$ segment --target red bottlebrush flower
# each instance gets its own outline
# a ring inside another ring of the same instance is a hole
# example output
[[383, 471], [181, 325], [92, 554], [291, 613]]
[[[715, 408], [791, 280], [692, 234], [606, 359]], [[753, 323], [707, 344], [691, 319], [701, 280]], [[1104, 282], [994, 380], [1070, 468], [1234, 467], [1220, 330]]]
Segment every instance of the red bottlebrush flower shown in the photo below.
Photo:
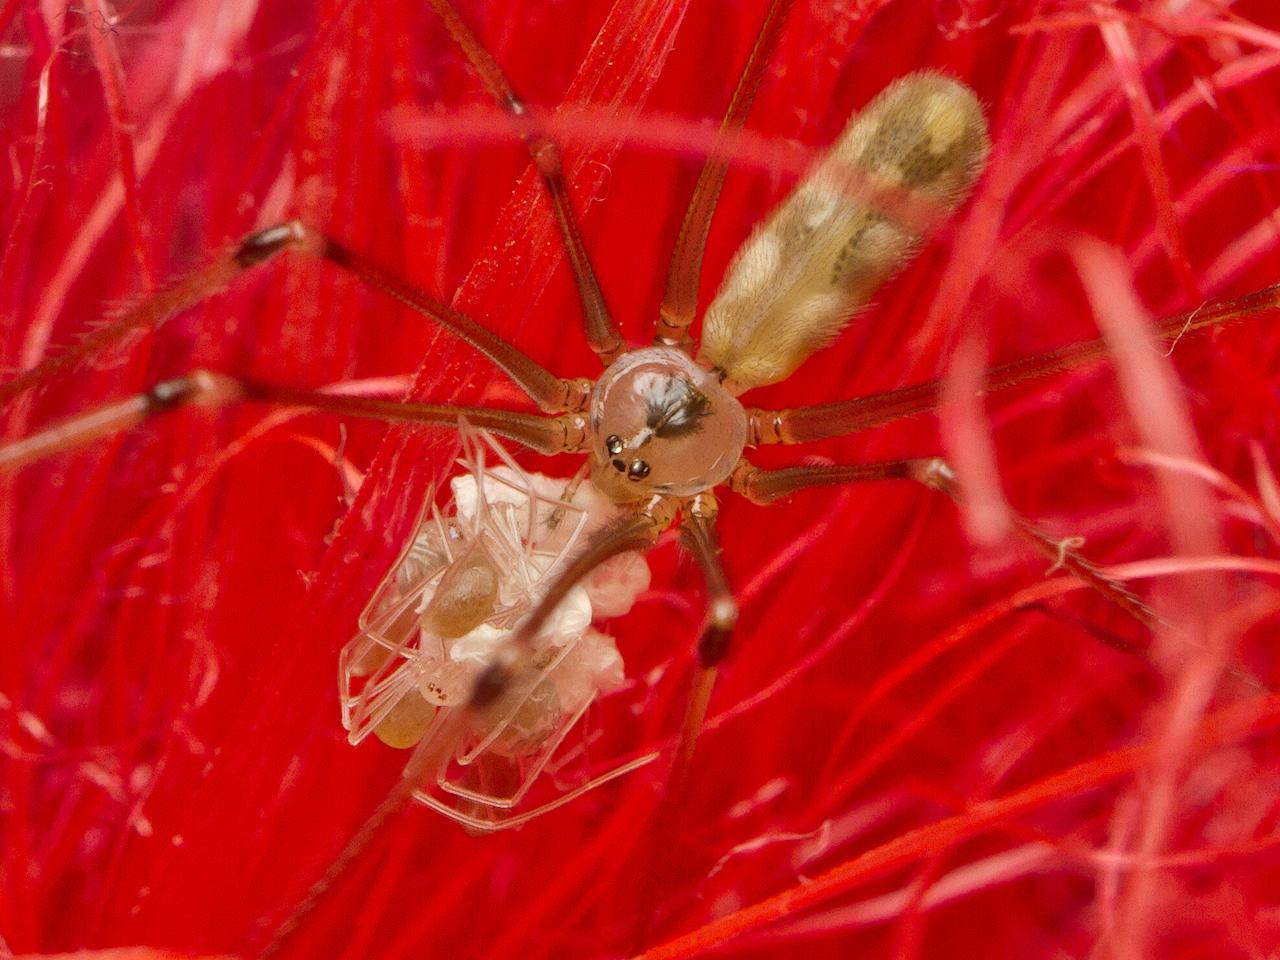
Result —
[[[925, 66], [962, 78], [986, 104], [995, 148], [974, 198], [828, 350], [750, 402], [790, 408], [947, 376], [943, 412], [823, 444], [755, 453], [760, 463], [850, 462], [946, 452], [970, 491], [966, 512], [913, 484], [872, 484], [804, 493], [767, 509], [722, 497], [724, 563], [741, 599], [742, 618], [679, 806], [663, 813], [665, 759], [509, 833], [477, 838], [418, 805], [394, 810], [311, 905], [311, 890], [398, 782], [403, 756], [372, 743], [348, 747], [338, 722], [335, 660], [433, 483], [448, 477], [454, 446], [449, 434], [254, 408], [180, 412], [0, 478], [0, 946], [24, 955], [140, 946], [187, 956], [254, 955], [293, 912], [301, 922], [278, 946], [294, 957], [737, 955], [1255, 957], [1274, 951], [1278, 763], [1275, 683], [1280, 334], [1272, 315], [1185, 339], [1166, 357], [1142, 338], [1150, 319], [1274, 283], [1280, 258], [1280, 18], [1272, 2], [863, 2], [795, 4], [759, 94], [712, 228], [702, 283], [706, 303], [740, 241], [854, 111], [895, 77]], [[25, 370], [256, 227], [296, 215], [470, 313], [560, 374], [596, 374], [553, 221], [524, 151], [429, 7], [419, 0], [32, 4], [0, 3], [3, 136], [12, 186], [3, 199], [0, 292], [5, 367]], [[586, 242], [623, 331], [636, 343], [649, 337], [685, 205], [766, 3], [532, 1], [461, 9], [530, 105], [557, 113]], [[14, 401], [7, 438], [198, 366], [296, 387], [390, 381], [423, 400], [516, 405], [509, 383], [473, 352], [330, 266], [290, 255]], [[654, 590], [612, 626], [635, 686], [591, 717], [593, 742], [621, 749], [671, 748], [692, 670], [703, 586], [667, 539], [652, 554]], [[1152, 632], [1055, 571], [1010, 533], [1011, 509], [1115, 570], [1168, 621]], [[984, 366], [1094, 337], [1101, 328], [1118, 359], [970, 401]]]

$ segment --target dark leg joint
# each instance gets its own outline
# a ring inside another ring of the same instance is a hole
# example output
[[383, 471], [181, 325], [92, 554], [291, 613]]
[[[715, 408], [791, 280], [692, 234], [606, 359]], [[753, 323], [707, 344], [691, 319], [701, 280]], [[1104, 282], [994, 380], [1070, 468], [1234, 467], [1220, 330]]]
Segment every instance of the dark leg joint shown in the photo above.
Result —
[[488, 665], [476, 679], [468, 705], [474, 709], [482, 710], [497, 702], [509, 687], [511, 676], [509, 668], [504, 664], [495, 662]]
[[314, 250], [317, 255], [340, 267], [354, 272], [363, 276], [366, 268], [357, 261], [357, 257], [347, 248], [338, 242], [326, 237], [318, 237]]
[[705, 668], [716, 666], [725, 658], [729, 649], [732, 632], [738, 617], [738, 605], [732, 598], [725, 596], [714, 599], [709, 611], [708, 622], [698, 643], [697, 652], [700, 665]]
[[189, 404], [200, 404], [208, 406], [220, 405], [244, 398], [247, 392], [245, 386], [238, 381], [224, 375], [198, 369], [183, 377], [157, 383], [147, 390], [143, 396], [148, 414], [164, 413]]
[[540, 136], [530, 140], [529, 146], [532, 158], [541, 175], [545, 178], [556, 181], [552, 189], [554, 193], [565, 194], [558, 181], [562, 174], [562, 163], [559, 150], [555, 142]]
[[306, 230], [299, 221], [291, 222], [267, 228], [253, 233], [242, 241], [234, 256], [237, 263], [244, 268], [255, 266], [273, 257], [285, 248], [298, 244], [306, 235]]
[[188, 402], [196, 389], [190, 378], [185, 377], [178, 379], [160, 382], [154, 385], [145, 393], [144, 397], [148, 413], [159, 413], [174, 409]]
[[931, 489], [953, 496], [957, 493], [957, 488], [955, 474], [944, 459], [936, 457], [919, 460], [912, 464], [909, 475], [918, 482]]

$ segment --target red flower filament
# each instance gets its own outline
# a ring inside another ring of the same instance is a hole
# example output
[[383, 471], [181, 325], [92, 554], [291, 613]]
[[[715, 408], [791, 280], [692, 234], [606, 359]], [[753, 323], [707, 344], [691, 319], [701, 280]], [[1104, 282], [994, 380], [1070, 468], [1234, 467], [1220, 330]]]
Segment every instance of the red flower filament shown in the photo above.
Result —
[[[742, 136], [706, 248], [704, 306], [741, 241], [858, 108], [896, 77], [927, 66], [963, 79], [985, 103], [994, 149], [973, 198], [838, 340], [790, 379], [748, 398], [766, 408], [803, 406], [945, 377], [940, 413], [808, 447], [754, 452], [762, 466], [946, 454], [969, 490], [964, 512], [918, 485], [883, 483], [807, 492], [767, 508], [721, 497], [725, 564], [743, 611], [678, 808], [663, 807], [666, 758], [508, 833], [477, 838], [419, 805], [395, 809], [280, 945], [285, 956], [891, 956], [1261, 957], [1275, 951], [1278, 802], [1276, 663], [1280, 329], [1266, 316], [1184, 339], [1166, 357], [1145, 338], [1153, 319], [1274, 283], [1280, 258], [1280, 17], [1269, 1], [1107, 4], [1079, 0], [796, 3]], [[456, 450], [452, 434], [248, 406], [182, 411], [0, 478], [0, 945], [20, 954], [140, 946], [187, 956], [250, 955], [263, 948], [398, 783], [403, 754], [345, 740], [337, 712], [336, 657]], [[0, 200], [3, 366], [25, 370], [256, 228], [297, 216], [483, 322], [560, 375], [596, 375], [555, 224], [525, 149], [428, 6], [419, 0], [30, 4], [0, 3], [3, 137], [12, 187]], [[585, 239], [620, 327], [634, 343], [649, 339], [684, 208], [767, 3], [462, 3], [463, 13], [527, 101], [561, 138]], [[294, 387], [332, 386], [448, 403], [519, 405], [512, 385], [466, 346], [327, 264], [289, 255], [19, 398], [7, 409], [7, 439], [197, 367]], [[650, 554], [654, 588], [612, 624], [631, 684], [589, 714], [582, 733], [602, 757], [673, 747], [692, 674], [703, 587], [669, 537]], [[1014, 511], [1079, 548], [1152, 604], [1169, 626], [1151, 631], [1044, 562], [1010, 531]], [[978, 398], [985, 367], [1100, 334], [1115, 359]], [[520, 454], [531, 469], [566, 476], [578, 464]]]

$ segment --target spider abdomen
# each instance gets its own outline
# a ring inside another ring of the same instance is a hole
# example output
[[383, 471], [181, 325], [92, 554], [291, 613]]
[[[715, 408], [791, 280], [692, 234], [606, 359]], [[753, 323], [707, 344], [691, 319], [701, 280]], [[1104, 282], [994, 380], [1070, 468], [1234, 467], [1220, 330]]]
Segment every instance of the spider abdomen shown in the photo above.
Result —
[[984, 164], [989, 147], [986, 123], [977, 99], [967, 87], [938, 73], [920, 72], [895, 81], [854, 117], [821, 161], [738, 251], [705, 318], [699, 362], [722, 371], [728, 387], [736, 393], [787, 379], [808, 356], [834, 339], [850, 317], [866, 304], [876, 288], [916, 251], [926, 222], [950, 214], [965, 198]]

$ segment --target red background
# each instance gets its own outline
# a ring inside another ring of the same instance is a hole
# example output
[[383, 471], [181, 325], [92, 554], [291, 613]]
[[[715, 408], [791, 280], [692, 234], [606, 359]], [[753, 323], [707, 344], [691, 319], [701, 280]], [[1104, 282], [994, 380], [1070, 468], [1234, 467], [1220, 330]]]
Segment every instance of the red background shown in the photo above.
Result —
[[[1180, 343], [1173, 357], [1181, 404], [1161, 403], [1141, 375], [1127, 393], [1104, 367], [1055, 378], [950, 413], [804, 449], [760, 451], [761, 463], [948, 453], [973, 469], [981, 510], [964, 519], [942, 498], [906, 484], [814, 492], [766, 510], [723, 497], [725, 564], [743, 599], [742, 624], [676, 821], [654, 815], [664, 778], [657, 766], [615, 782], [513, 834], [477, 839], [421, 807], [395, 814], [284, 947], [287, 956], [618, 956], [670, 942], [668, 955], [766, 956], [1263, 957], [1276, 948], [1277, 702], [1222, 666], [1275, 682], [1279, 329], [1267, 318]], [[301, 415], [260, 430], [264, 411], [184, 412], [5, 478], [0, 503], [0, 934], [15, 953], [145, 945], [191, 954], [254, 953], [396, 783], [403, 755], [346, 744], [336, 716], [336, 655], [452, 448], [448, 436]], [[472, 313], [560, 374], [593, 374], [573, 290], [528, 161], [431, 11], [419, 0], [275, 3], [188, 0], [73, 6], [1, 3], [3, 365], [20, 370], [254, 227], [297, 214]], [[975, 201], [830, 349], [751, 403], [792, 405], [858, 395], [947, 372], [958, 345], [996, 362], [1097, 335], [1096, 304], [1139, 322], [1126, 293], [1156, 316], [1272, 283], [1280, 272], [1280, 18], [1273, 4], [798, 0], [749, 122], [759, 148], [731, 173], [707, 250], [704, 303], [738, 242], [854, 109], [896, 76], [927, 65], [964, 78], [988, 105], [996, 151]], [[542, 108], [591, 104], [583, 137], [565, 145], [584, 231], [619, 323], [635, 342], [648, 337], [704, 137], [726, 102], [764, 7], [757, 1], [538, 2], [461, 5], [525, 99]], [[310, 387], [417, 371], [415, 393], [438, 400], [519, 402], [483, 359], [325, 265], [289, 257], [12, 407], [11, 434], [196, 366]], [[667, 541], [653, 553], [654, 591], [614, 631], [638, 686], [591, 721], [620, 750], [661, 746], [677, 727], [701, 613], [694, 571]], [[1093, 596], [1042, 584], [1046, 564], [1014, 539], [974, 540], [1000, 499], [979, 478], [993, 462], [1007, 502], [1105, 564], [1173, 557], [1169, 571], [1134, 585], [1184, 630], [1154, 637]], [[1189, 424], [1215, 486], [1133, 461]], [[327, 450], [339, 447], [365, 480], [350, 508]], [[1221, 557], [1219, 573], [1191, 577], [1189, 554]], [[1161, 668], [1106, 645], [1120, 638], [1151, 652]], [[685, 150], [672, 150], [671, 117], [684, 121]]]

